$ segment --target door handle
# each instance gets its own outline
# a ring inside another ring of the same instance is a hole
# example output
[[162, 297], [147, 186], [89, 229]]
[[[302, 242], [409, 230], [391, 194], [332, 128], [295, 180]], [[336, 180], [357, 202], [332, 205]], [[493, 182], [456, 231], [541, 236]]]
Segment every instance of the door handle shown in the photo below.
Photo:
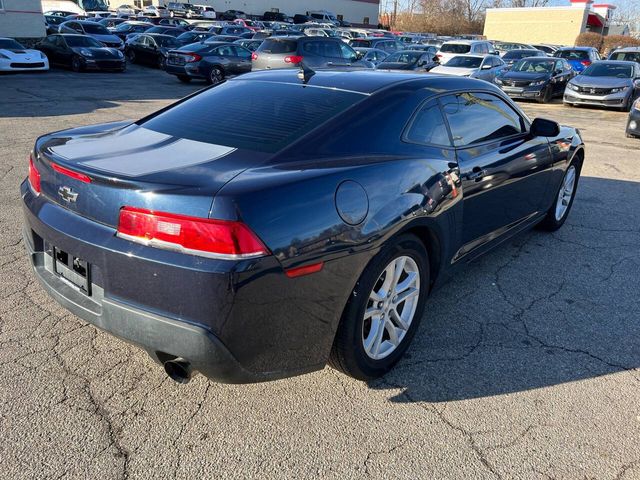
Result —
[[472, 171], [466, 175], [468, 180], [473, 180], [478, 181], [488, 173], [486, 169], [482, 169], [478, 167], [474, 167]]

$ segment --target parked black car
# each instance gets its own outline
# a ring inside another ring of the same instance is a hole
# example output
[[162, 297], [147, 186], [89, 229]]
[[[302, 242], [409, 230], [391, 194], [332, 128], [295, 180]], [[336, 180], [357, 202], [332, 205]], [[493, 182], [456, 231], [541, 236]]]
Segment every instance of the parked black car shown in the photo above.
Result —
[[116, 17], [108, 17], [106, 18], [101, 19], [96, 23], [98, 23], [106, 28], [110, 30], [114, 29], [120, 24], [128, 21], [127, 19]]
[[556, 96], [563, 96], [567, 83], [577, 74], [566, 60], [552, 57], [530, 57], [518, 61], [509, 70], [505, 70], [495, 78], [495, 83], [508, 95], [513, 98], [534, 99], [542, 103], [546, 103]]
[[[302, 14], [295, 14], [293, 17], [293, 23], [296, 24], [302, 24], [307, 23], [313, 21], [313, 20], [310, 16]], [[263, 20], [267, 20], [264, 18], [263, 16]]]
[[166, 9], [168, 10], [170, 17], [179, 16], [179, 17], [190, 18], [196, 14], [193, 10], [193, 6], [188, 3], [176, 2], [170, 2], [166, 4]]
[[48, 58], [51, 65], [70, 67], [73, 71], [94, 70], [126, 71], [126, 61], [121, 51], [105, 46], [93, 38], [85, 35], [71, 34], [55, 34], [48, 36], [34, 47], [43, 52]]
[[420, 71], [428, 71], [437, 66], [438, 62], [434, 60], [435, 54], [432, 52], [417, 51], [409, 50], [403, 50], [392, 53], [376, 66], [379, 69], [405, 70]]
[[110, 30], [112, 34], [117, 36], [124, 41], [130, 34], [135, 33], [141, 33], [145, 32], [154, 27], [153, 24], [143, 22], [133, 21], [127, 21], [122, 23], [113, 29]]
[[44, 15], [47, 35], [58, 33], [59, 27], [60, 24], [66, 21], [64, 17], [56, 15]]
[[144, 348], [177, 381], [186, 382], [195, 370], [223, 382], [256, 382], [322, 369], [327, 362], [357, 379], [370, 379], [385, 374], [403, 356], [422, 320], [426, 298], [435, 286], [443, 284], [454, 270], [534, 225], [553, 231], [563, 226], [573, 203], [584, 158], [584, 145], [578, 131], [545, 119], [531, 120], [494, 85], [469, 78], [373, 71], [317, 71], [300, 78], [298, 69], [249, 73], [204, 90], [137, 122], [123, 121], [62, 131], [37, 138], [29, 166], [29, 176], [20, 187], [24, 218], [24, 243], [36, 277], [53, 298], [84, 320]]
[[221, 13], [219, 16], [221, 20], [230, 21], [232, 21], [238, 19], [243, 19], [247, 18], [247, 16], [245, 12], [238, 10], [228, 10], [226, 11]]
[[124, 47], [123, 41], [117, 36], [113, 34], [106, 28], [99, 23], [88, 21], [73, 21], [66, 21], [59, 25], [59, 33], [78, 34], [90, 36], [106, 46], [114, 48], [121, 49]]
[[132, 63], [142, 63], [154, 66], [161, 69], [164, 69], [167, 57], [169, 51], [181, 47], [176, 38], [170, 35], [145, 33], [139, 35], [127, 44], [125, 48], [125, 54], [128, 60]]
[[545, 57], [547, 56], [545, 52], [539, 50], [521, 49], [513, 49], [515, 50], [510, 50], [503, 54], [501, 58], [508, 66], [512, 66], [521, 59], [529, 57]]
[[203, 42], [208, 40], [214, 36], [214, 34], [208, 32], [194, 31], [189, 31], [182, 34], [175, 38], [181, 46], [187, 45], [192, 43]]
[[640, 137], [640, 98], [635, 101], [635, 102], [632, 106], [629, 115], [627, 123], [626, 132], [627, 137]]
[[211, 84], [218, 84], [230, 76], [251, 72], [251, 52], [242, 46], [221, 42], [208, 42], [188, 45], [169, 52], [165, 70], [169, 73], [177, 76], [180, 81], [189, 82], [193, 79], [203, 79]]
[[[281, 12], [265, 11], [262, 17], [263, 22], [264, 21], [268, 21], [273, 22], [273, 21], [284, 22], [288, 22], [289, 18], [285, 13]], [[297, 23], [301, 23], [303, 22], [299, 22]]]
[[[152, 34], [156, 34], [167, 35], [172, 36], [176, 38], [187, 31], [180, 27], [168, 26], [156, 25], [145, 31], [145, 33]], [[132, 35], [127, 38], [132, 38]]]
[[397, 40], [384, 37], [376, 37], [374, 38], [357, 38], [349, 41], [349, 44], [354, 48], [374, 48], [382, 50], [388, 53], [392, 53], [403, 49], [405, 47]]

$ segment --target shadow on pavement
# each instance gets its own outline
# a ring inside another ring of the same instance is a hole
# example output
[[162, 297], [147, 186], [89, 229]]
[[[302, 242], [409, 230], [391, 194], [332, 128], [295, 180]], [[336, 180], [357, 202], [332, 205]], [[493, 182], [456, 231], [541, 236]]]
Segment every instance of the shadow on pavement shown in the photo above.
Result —
[[533, 231], [513, 239], [470, 265], [430, 297], [419, 330], [406, 356], [387, 376], [369, 383], [375, 389], [401, 388], [404, 392], [392, 398], [393, 402], [442, 402], [507, 394], [573, 382], [640, 367], [640, 273], [640, 224], [637, 219], [640, 205], [640, 183], [583, 177], [574, 207], [564, 227], [553, 234]]

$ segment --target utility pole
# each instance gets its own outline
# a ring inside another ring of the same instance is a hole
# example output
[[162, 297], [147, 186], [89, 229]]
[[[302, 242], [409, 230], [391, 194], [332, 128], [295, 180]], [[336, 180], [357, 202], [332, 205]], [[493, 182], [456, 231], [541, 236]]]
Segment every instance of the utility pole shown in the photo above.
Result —
[[398, 0], [394, 0], [393, 14], [392, 27], [391, 25], [393, 31], [394, 29], [395, 31], [396, 27], [397, 12], [398, 6]]

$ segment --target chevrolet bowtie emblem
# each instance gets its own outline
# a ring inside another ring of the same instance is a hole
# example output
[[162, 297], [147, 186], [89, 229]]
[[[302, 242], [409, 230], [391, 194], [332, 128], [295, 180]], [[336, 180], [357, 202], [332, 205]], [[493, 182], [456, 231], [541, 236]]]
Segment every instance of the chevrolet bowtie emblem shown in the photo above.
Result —
[[78, 195], [78, 193], [72, 191], [72, 189], [66, 186], [62, 186], [58, 189], [58, 193], [64, 201], [69, 202], [69, 203], [76, 202]]

